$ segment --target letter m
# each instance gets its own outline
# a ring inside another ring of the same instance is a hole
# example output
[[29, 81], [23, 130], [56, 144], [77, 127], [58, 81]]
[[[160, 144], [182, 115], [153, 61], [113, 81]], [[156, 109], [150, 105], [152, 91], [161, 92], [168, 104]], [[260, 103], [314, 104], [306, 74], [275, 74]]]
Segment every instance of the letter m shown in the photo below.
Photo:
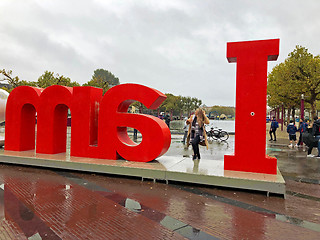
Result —
[[37, 120], [37, 144], [36, 152], [38, 153], [53, 154], [67, 151], [66, 150], [67, 116], [68, 108], [72, 109], [73, 88], [55, 85], [47, 88], [45, 90], [33, 87], [25, 86], [21, 86], [14, 89], [8, 97], [6, 112], [5, 150], [18, 151], [25, 151], [35, 149], [35, 142], [36, 118]]
[[40, 100], [40, 95], [43, 89], [33, 87], [25, 86], [21, 86], [14, 89], [10, 94], [7, 101], [6, 110], [5, 135], [5, 150], [18, 151], [22, 151], [31, 150], [35, 148], [35, 134], [36, 112], [38, 108]]

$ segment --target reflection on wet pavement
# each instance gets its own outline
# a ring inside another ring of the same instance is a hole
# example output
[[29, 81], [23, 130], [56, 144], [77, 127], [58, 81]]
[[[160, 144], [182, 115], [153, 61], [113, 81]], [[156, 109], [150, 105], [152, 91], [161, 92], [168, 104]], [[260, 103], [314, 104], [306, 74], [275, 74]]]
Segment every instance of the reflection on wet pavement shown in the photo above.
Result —
[[189, 225], [171, 217], [157, 211], [148, 207], [141, 205], [139, 202], [116, 193], [113, 193], [109, 190], [100, 187], [92, 183], [87, 182], [83, 179], [77, 177], [67, 172], [56, 172], [59, 174], [64, 176], [80, 185], [84, 186], [89, 189], [98, 193], [124, 207], [129, 210], [140, 214], [149, 219], [158, 223], [164, 227], [170, 230], [177, 232], [181, 235], [190, 239], [216, 239], [216, 238], [205, 233], [197, 229], [196, 229]]
[[[216, 239], [240, 236], [245, 238], [249, 233], [258, 238], [271, 233], [269, 227], [274, 227], [283, 221], [282, 231], [291, 231], [299, 223], [291, 223], [300, 219], [294, 218], [290, 219], [271, 211], [266, 211], [261, 215], [261, 209], [249, 204], [245, 205], [239, 201], [235, 204], [231, 201], [221, 201], [222, 197], [218, 195], [214, 196], [204, 192], [190, 191], [190, 187], [186, 187], [141, 181], [134, 179], [112, 178], [106, 176], [74, 173], [41, 169], [2, 165], [0, 170], [2, 185], [1, 193], [3, 214], [2, 225], [5, 223], [11, 227], [4, 230], [13, 234], [11, 239], [35, 237], [42, 239], [111, 239], [113, 235], [120, 239], [152, 239], [157, 237], [161, 239], [178, 239], [182, 237], [189, 239]], [[308, 232], [313, 238], [316, 231], [311, 231], [303, 220], [299, 224], [304, 226], [299, 231], [304, 233]], [[251, 223], [244, 226], [243, 217], [256, 223], [256, 230], [252, 232]], [[236, 227], [239, 223], [243, 227], [242, 231]], [[272, 221], [279, 222], [274, 225]]]
[[[201, 155], [201, 159], [214, 160], [223, 160], [225, 154], [232, 154], [234, 151], [234, 136], [230, 136], [229, 140], [227, 141], [213, 141], [209, 145], [209, 150], [206, 150], [205, 147], [201, 147], [200, 151]], [[174, 135], [175, 139], [172, 140], [171, 145], [168, 151], [165, 155], [166, 156], [175, 156], [192, 157], [192, 149], [191, 144], [188, 148], [181, 143], [181, 139], [179, 137], [175, 136]]]
[[284, 178], [289, 177], [294, 177], [297, 179], [301, 178], [302, 179], [307, 179], [311, 180], [310, 182], [311, 184], [313, 179], [314, 183], [319, 183], [320, 175], [320, 166], [319, 159], [315, 158], [307, 158], [305, 149], [301, 148], [295, 149], [291, 149], [284, 145], [276, 144], [278, 145], [271, 145], [271, 147], [267, 148], [267, 154], [274, 156], [278, 159], [278, 166], [284, 176]]

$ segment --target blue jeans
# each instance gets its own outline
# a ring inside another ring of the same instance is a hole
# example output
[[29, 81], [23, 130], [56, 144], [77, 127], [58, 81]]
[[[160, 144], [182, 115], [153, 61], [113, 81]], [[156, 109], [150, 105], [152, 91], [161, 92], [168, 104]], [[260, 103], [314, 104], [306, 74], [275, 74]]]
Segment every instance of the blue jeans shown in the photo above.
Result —
[[186, 131], [184, 132], [183, 141], [182, 139], [184, 146], [187, 138], [188, 132], [188, 131]]
[[320, 156], [320, 140], [319, 142], [320, 139], [320, 135], [316, 135], [315, 138], [318, 142], [317, 144], [318, 152], [318, 156]]

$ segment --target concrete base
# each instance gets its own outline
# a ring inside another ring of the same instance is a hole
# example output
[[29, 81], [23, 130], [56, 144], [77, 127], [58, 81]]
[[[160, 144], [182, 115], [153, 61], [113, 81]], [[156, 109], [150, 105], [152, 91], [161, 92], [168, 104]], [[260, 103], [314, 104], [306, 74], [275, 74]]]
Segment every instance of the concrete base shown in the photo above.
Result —
[[269, 193], [273, 193], [285, 195], [285, 182], [279, 170], [277, 175], [262, 174], [231, 171], [224, 170], [223, 160], [213, 160], [203, 159], [194, 161], [189, 158], [170, 156], [163, 156], [156, 160], [148, 163], [131, 162], [124, 160], [109, 160], [85, 158], [74, 157], [70, 157], [65, 154], [56, 154], [52, 155], [42, 154], [37, 154], [33, 151], [17, 152], [5, 151], [0, 154], [0, 162], [4, 163], [19, 164], [31, 166], [35, 166], [73, 170], [112, 174], [138, 177], [157, 180], [176, 181], [201, 184], [234, 188], [262, 191]]

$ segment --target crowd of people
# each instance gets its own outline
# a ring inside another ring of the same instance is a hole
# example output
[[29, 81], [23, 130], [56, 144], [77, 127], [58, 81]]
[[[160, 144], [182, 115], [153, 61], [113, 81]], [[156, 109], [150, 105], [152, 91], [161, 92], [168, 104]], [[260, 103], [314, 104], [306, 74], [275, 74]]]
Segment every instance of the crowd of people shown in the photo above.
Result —
[[[290, 122], [287, 127], [287, 131], [289, 139], [289, 143], [288, 148], [297, 148], [302, 146], [305, 144], [308, 149], [307, 157], [316, 157], [320, 158], [320, 119], [317, 117], [315, 117], [313, 122], [306, 122], [302, 117], [299, 122], [299, 127], [297, 128], [294, 120], [290, 120]], [[276, 132], [279, 125], [275, 118], [276, 117], [272, 117], [270, 129], [269, 131], [270, 137], [269, 141], [276, 141]], [[318, 151], [318, 155], [312, 155], [312, 150], [315, 146]], [[297, 132], [299, 132], [299, 139], [297, 139]]]

